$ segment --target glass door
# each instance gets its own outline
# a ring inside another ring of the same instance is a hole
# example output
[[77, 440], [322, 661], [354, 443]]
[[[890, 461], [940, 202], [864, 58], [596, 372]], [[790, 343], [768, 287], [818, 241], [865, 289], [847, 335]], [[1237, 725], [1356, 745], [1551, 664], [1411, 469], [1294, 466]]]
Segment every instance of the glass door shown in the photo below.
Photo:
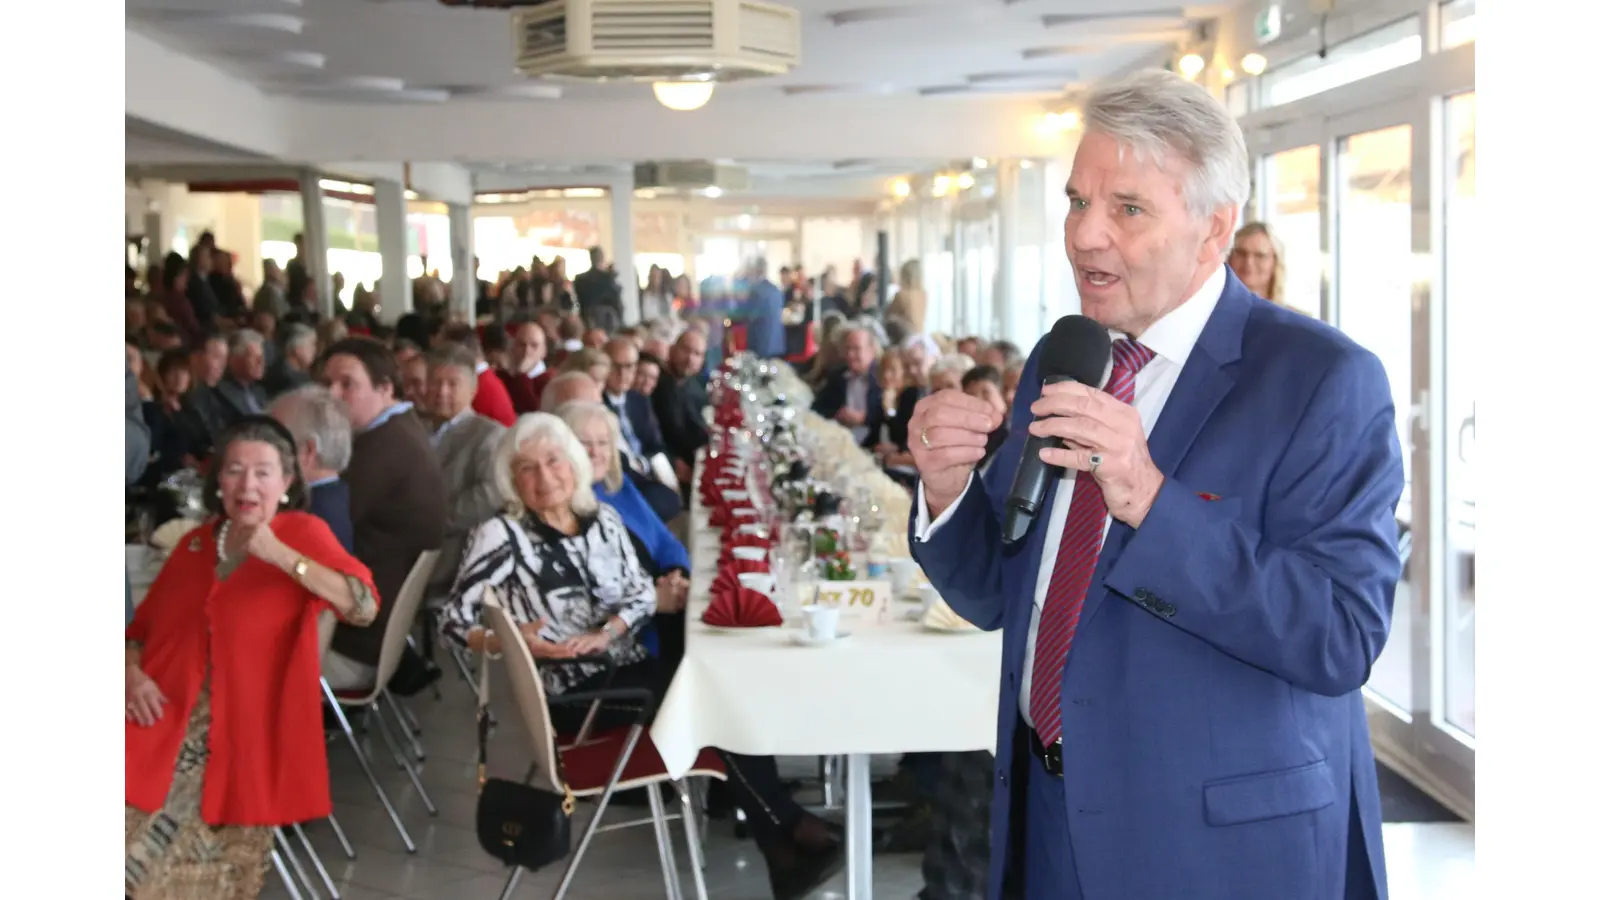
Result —
[[1404, 569], [1394, 600], [1390, 636], [1364, 688], [1375, 750], [1382, 761], [1466, 816], [1473, 810], [1475, 684], [1472, 448], [1475, 426], [1472, 334], [1477, 306], [1471, 276], [1476, 260], [1473, 135], [1475, 100], [1469, 93], [1409, 99], [1342, 115], [1304, 119], [1256, 134], [1250, 150], [1257, 161], [1257, 210], [1284, 245], [1288, 304], [1331, 322], [1380, 358], [1389, 378], [1406, 484], [1396, 512]]

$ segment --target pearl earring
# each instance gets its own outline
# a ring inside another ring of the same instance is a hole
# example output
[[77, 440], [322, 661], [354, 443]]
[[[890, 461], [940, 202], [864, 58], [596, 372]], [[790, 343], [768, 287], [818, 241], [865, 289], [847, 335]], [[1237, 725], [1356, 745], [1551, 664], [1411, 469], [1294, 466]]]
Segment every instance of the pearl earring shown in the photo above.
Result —
[[220, 488], [215, 491], [215, 496], [220, 499], [223, 495], [223, 494]]
[[281, 504], [286, 505], [290, 504], [290, 496], [286, 493], [281, 500]]

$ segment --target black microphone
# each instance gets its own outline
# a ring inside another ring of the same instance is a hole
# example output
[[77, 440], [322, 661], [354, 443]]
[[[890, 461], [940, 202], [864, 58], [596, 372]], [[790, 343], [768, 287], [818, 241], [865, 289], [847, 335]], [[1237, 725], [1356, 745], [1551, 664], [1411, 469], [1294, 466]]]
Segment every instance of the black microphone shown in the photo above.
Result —
[[[1096, 321], [1080, 314], [1060, 318], [1045, 339], [1039, 355], [1041, 385], [1069, 381], [1099, 386], [1104, 376], [1111, 353], [1111, 340], [1108, 331]], [[1047, 489], [1052, 481], [1060, 477], [1061, 468], [1042, 462], [1039, 451], [1046, 448], [1062, 448], [1062, 439], [1029, 434], [1006, 502], [1003, 541], [1009, 545], [1023, 538], [1038, 515]]]

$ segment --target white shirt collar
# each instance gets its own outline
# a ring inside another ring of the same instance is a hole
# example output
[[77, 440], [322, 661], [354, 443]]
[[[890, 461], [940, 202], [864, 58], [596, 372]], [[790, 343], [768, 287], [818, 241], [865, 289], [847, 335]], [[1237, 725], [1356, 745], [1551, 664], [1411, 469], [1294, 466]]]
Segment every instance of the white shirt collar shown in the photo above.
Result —
[[[1190, 298], [1152, 324], [1137, 340], [1157, 355], [1181, 368], [1186, 362], [1217, 305], [1226, 285], [1227, 271], [1225, 266], [1219, 265], [1217, 269]], [[1113, 340], [1127, 338], [1124, 333], [1112, 331]]]
[[475, 365], [475, 374], [482, 375], [489, 367], [487, 362], [479, 360]]
[[620, 394], [612, 394], [607, 391], [606, 396], [612, 405], [619, 406], [624, 405], [627, 397], [626, 393]]
[[544, 374], [547, 368], [546, 364], [542, 359], [532, 370], [527, 373], [527, 377], [530, 379], [534, 379], [539, 377]]

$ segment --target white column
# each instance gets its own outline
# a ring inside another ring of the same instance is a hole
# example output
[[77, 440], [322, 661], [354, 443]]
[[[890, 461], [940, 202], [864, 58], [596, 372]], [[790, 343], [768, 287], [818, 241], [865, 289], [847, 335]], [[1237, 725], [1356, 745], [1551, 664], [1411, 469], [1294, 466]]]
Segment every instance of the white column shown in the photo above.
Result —
[[380, 318], [387, 323], [393, 323], [412, 309], [411, 282], [407, 272], [406, 205], [403, 186], [399, 181], [380, 179], [374, 182], [374, 187], [379, 248], [382, 258], [382, 272], [380, 280], [381, 308]]
[[615, 179], [610, 188], [611, 245], [608, 255], [612, 259], [620, 288], [623, 321], [627, 324], [638, 323], [641, 318], [638, 279], [634, 266], [633, 202], [635, 182], [631, 166], [627, 173]]
[[450, 204], [448, 208], [453, 274], [451, 285], [451, 308], [453, 313], [465, 316], [467, 321], [475, 321], [476, 287], [477, 289], [470, 204]]
[[996, 173], [997, 187], [998, 225], [995, 274], [993, 292], [999, 338], [1016, 340], [1017, 306], [1023, 299], [1016, 296], [1012, 276], [1012, 270], [1015, 258], [1019, 221], [1019, 165], [1017, 159], [1000, 160]]
[[308, 170], [301, 173], [299, 181], [302, 204], [302, 262], [306, 267], [309, 278], [316, 287], [317, 309], [323, 317], [332, 317], [335, 308], [331, 272], [328, 262], [328, 244], [320, 176], [318, 172]]

